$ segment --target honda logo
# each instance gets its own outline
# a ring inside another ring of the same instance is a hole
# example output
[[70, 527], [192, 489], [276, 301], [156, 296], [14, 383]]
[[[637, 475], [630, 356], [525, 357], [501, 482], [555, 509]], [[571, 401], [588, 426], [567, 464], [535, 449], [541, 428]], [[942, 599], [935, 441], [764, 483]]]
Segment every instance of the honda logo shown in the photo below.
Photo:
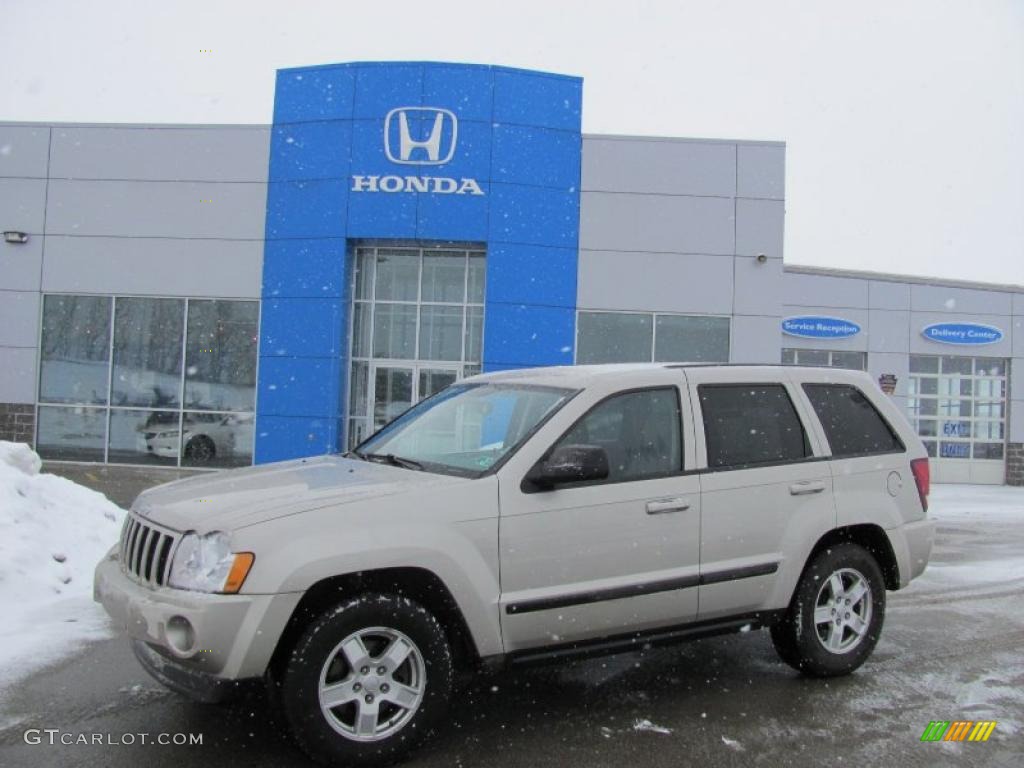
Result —
[[445, 109], [430, 107], [399, 107], [388, 112], [385, 118], [384, 131], [384, 143], [386, 156], [392, 163], [412, 165], [440, 165], [449, 162], [454, 154], [457, 138], [457, 119], [454, 113]]

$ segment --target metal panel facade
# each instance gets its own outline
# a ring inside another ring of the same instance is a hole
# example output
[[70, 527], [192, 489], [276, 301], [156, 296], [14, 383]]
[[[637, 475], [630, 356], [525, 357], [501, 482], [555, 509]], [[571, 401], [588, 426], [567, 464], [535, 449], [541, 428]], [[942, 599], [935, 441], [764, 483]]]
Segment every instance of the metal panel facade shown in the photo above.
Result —
[[[0, 229], [28, 232], [27, 244], [0, 243], [0, 403], [35, 403], [40, 294], [65, 293], [242, 298], [261, 298], [256, 462], [329, 452], [343, 445], [348, 367], [350, 250], [352, 242], [367, 239], [476, 243], [487, 249], [483, 366], [486, 370], [574, 362], [578, 310], [717, 316], [730, 319], [730, 361], [777, 363], [784, 348], [866, 351], [869, 372], [897, 375], [896, 402], [906, 406], [910, 354], [988, 356], [1012, 359], [1011, 378], [1024, 375], [1024, 292], [1016, 288], [784, 266], [785, 147], [782, 143], [581, 135], [582, 80], [560, 75], [479, 65], [399, 63], [332, 65], [278, 71], [272, 126], [204, 126], [0, 125]], [[922, 327], [935, 322], [973, 322], [999, 327], [1005, 335], [998, 343], [964, 348], [922, 337]], [[797, 315], [833, 316], [860, 324], [861, 332], [840, 340], [782, 335], [781, 319]], [[1008, 441], [1024, 442], [1024, 386], [1010, 383]], [[438, 120], [438, 148], [426, 147]]]

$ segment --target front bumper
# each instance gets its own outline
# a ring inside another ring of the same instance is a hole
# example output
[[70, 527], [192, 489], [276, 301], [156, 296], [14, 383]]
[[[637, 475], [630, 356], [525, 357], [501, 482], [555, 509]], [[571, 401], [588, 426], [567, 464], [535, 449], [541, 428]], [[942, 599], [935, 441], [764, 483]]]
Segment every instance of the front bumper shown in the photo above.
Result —
[[219, 677], [181, 664], [161, 653], [151, 645], [140, 640], [134, 639], [130, 643], [137, 659], [149, 675], [171, 690], [203, 703], [219, 703], [238, 697], [251, 690], [259, 687], [263, 682], [262, 678], [245, 678], [237, 680]]
[[[116, 556], [108, 555], [96, 568], [94, 582], [94, 599], [102, 604], [118, 628], [124, 630], [131, 638], [147, 645], [150, 651], [178, 669], [208, 677], [231, 680], [263, 676], [278, 641], [302, 593], [289, 593], [266, 595], [230, 595], [198, 593], [164, 587], [150, 588], [134, 582], [122, 570]], [[191, 624], [193, 640], [187, 648], [175, 647], [168, 639], [168, 622], [174, 617], [182, 617]], [[153, 674], [152, 665], [143, 661], [144, 666]]]

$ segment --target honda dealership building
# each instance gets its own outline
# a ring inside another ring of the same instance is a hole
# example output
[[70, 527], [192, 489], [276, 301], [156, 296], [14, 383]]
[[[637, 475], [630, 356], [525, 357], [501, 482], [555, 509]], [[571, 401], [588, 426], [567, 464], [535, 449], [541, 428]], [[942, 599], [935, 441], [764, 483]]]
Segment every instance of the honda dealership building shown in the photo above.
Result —
[[272, 126], [0, 124], [0, 438], [30, 441], [46, 459], [206, 468], [245, 465], [345, 449], [420, 398], [475, 372], [530, 366], [623, 361], [686, 361], [823, 365], [865, 369], [903, 408], [931, 454], [937, 481], [1024, 484], [1024, 382], [1024, 289], [1018, 287], [784, 266], [784, 147], [783, 143], [581, 134], [582, 81], [574, 77], [489, 66], [430, 63], [354, 63], [283, 70], [278, 73]]

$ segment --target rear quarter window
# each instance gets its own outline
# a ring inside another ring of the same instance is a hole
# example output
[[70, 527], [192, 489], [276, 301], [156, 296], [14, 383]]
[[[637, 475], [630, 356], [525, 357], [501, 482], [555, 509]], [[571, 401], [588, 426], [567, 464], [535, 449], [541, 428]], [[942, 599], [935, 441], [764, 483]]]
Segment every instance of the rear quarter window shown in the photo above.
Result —
[[893, 429], [861, 390], [851, 385], [823, 384], [804, 384], [803, 387], [822, 425], [829, 443], [833, 457], [850, 457], [904, 451], [905, 447]]
[[704, 424], [708, 468], [723, 469], [801, 461], [812, 453], [802, 424], [785, 387], [780, 384], [724, 384], [720, 385], [699, 385], [698, 390]]

